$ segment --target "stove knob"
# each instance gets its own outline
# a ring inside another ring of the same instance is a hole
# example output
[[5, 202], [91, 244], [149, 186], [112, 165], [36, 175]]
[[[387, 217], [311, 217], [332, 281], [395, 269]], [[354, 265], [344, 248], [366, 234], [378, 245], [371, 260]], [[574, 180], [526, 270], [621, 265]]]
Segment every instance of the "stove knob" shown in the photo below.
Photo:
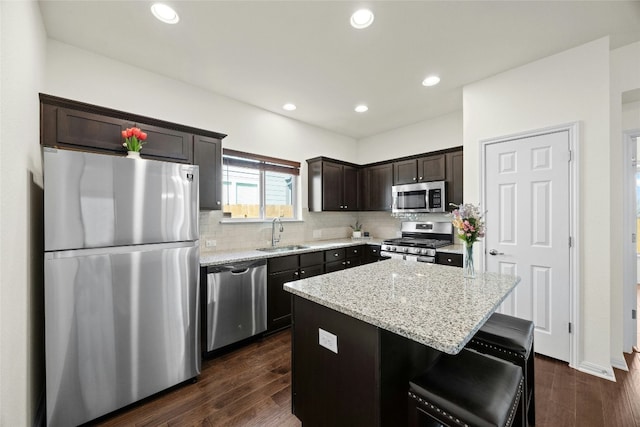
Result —
[[395, 247], [390, 247], [390, 250], [394, 252], [398, 249]]
[[421, 248], [421, 254], [427, 254], [428, 250], [423, 248], [422, 250]]
[[404, 248], [404, 252], [407, 253], [409, 252], [409, 248]]

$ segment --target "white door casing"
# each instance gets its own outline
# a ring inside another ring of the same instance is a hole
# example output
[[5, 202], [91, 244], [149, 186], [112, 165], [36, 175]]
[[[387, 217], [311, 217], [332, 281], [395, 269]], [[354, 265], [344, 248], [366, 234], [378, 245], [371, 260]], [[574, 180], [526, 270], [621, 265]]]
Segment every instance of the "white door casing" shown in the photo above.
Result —
[[486, 270], [519, 275], [522, 281], [501, 305], [500, 312], [535, 321], [535, 352], [561, 360], [571, 361], [571, 338], [569, 330], [571, 318], [571, 296], [570, 243], [571, 229], [570, 172], [569, 163], [571, 159], [569, 129], [526, 135], [484, 144], [484, 204], [486, 212], [485, 263]]
[[[623, 202], [623, 309], [623, 351], [632, 352], [635, 345], [640, 345], [637, 341], [637, 320], [632, 317], [632, 310], [637, 310], [637, 285], [638, 281], [637, 270], [638, 256], [636, 252], [637, 226], [636, 182], [637, 164], [637, 145], [636, 138], [640, 138], [640, 129], [623, 132], [623, 139], [623, 166], [623, 189], [624, 193]], [[614, 366], [623, 369], [628, 369], [622, 357]]]

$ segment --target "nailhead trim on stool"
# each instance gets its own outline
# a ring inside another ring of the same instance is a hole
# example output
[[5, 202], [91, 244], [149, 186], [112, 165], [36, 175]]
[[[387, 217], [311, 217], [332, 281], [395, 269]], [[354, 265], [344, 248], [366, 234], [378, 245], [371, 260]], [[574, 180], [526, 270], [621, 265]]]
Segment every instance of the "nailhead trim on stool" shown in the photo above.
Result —
[[[524, 375], [524, 400], [529, 424], [535, 425], [535, 400], [534, 377], [534, 332], [533, 322], [499, 313], [494, 313], [483, 327], [479, 330], [466, 347], [482, 353], [491, 355], [513, 363], [521, 367]], [[499, 345], [494, 342], [504, 343], [504, 345]]]
[[419, 425], [419, 421], [427, 417], [447, 426], [456, 427], [494, 426], [498, 427], [521, 426], [525, 423], [523, 395], [524, 380], [521, 370], [512, 364], [495, 357], [486, 355], [470, 350], [463, 350], [458, 356], [443, 355], [432, 368], [410, 381], [408, 394], [409, 398], [409, 423], [411, 427]]

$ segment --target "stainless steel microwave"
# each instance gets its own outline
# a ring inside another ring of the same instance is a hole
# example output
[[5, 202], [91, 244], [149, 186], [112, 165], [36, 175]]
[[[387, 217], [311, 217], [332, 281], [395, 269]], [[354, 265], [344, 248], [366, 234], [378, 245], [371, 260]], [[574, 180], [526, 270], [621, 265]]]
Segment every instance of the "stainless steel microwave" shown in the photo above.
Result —
[[393, 186], [392, 191], [393, 200], [392, 213], [428, 213], [445, 212], [445, 181], [433, 181], [427, 182], [410, 184]]

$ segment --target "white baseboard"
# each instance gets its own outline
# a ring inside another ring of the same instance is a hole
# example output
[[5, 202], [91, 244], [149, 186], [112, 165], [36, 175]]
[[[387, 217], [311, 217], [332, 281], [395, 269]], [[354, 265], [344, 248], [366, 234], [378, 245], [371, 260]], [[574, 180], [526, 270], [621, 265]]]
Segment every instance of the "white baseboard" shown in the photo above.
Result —
[[623, 357], [621, 358], [612, 358], [610, 362], [611, 362], [612, 367], [615, 368], [628, 372], [629, 370], [625, 359]]
[[581, 362], [576, 369], [582, 372], [592, 375], [615, 382], [616, 380], [614, 372], [612, 367], [605, 367], [589, 362]]

